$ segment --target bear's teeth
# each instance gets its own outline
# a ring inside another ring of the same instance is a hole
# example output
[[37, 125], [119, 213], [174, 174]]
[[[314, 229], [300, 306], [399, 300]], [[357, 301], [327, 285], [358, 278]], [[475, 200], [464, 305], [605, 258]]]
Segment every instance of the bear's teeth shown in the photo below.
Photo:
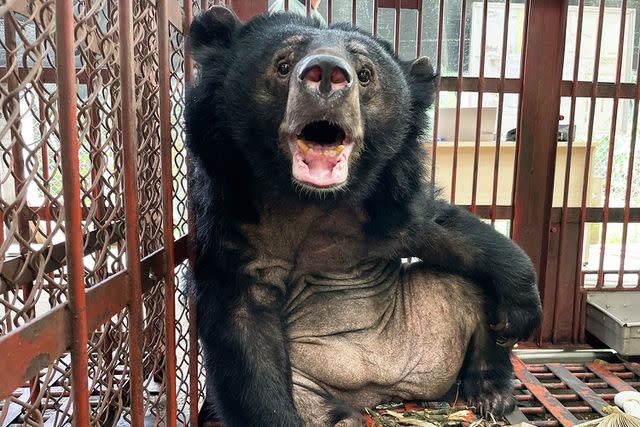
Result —
[[343, 151], [345, 147], [343, 146], [345, 145], [340, 144], [335, 150], [336, 156], [339, 156]]
[[309, 152], [310, 148], [302, 139], [297, 139], [297, 143], [299, 147], [305, 155]]

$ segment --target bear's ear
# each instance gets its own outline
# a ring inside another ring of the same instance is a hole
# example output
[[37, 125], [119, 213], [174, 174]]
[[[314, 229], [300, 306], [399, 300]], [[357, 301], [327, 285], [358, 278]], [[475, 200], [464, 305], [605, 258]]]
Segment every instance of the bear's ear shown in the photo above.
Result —
[[435, 87], [436, 75], [430, 60], [426, 57], [421, 57], [415, 60], [404, 62], [405, 74], [410, 87], [411, 94], [414, 104], [419, 108], [426, 108], [432, 104], [435, 94]]
[[242, 23], [232, 10], [220, 6], [214, 6], [205, 12], [195, 17], [191, 25], [189, 37], [190, 48], [196, 62], [203, 64], [209, 57], [232, 47], [235, 35], [242, 25]]

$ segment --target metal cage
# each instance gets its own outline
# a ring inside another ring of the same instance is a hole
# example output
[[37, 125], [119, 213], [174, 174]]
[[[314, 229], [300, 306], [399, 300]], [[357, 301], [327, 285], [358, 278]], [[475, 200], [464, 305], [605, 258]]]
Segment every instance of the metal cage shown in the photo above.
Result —
[[[183, 114], [185, 88], [194, 78], [194, 64], [185, 52], [185, 31], [194, 15], [214, 2], [181, 0], [0, 0], [0, 366], [0, 425], [160, 425], [197, 425], [197, 410], [203, 398], [204, 384], [191, 299], [182, 283], [190, 252]], [[465, 206], [516, 240], [528, 252], [538, 270], [545, 317], [536, 344], [574, 346], [584, 342], [586, 292], [640, 290], [640, 144], [636, 144], [639, 100], [640, 1], [628, 0], [322, 0], [317, 11], [326, 22], [350, 21], [390, 41], [402, 59], [429, 55], [438, 74], [430, 144], [432, 177], [451, 201]], [[238, 0], [224, 2], [244, 19], [270, 9], [288, 9], [295, 0]], [[302, 1], [305, 13], [312, 13], [312, 1]]]

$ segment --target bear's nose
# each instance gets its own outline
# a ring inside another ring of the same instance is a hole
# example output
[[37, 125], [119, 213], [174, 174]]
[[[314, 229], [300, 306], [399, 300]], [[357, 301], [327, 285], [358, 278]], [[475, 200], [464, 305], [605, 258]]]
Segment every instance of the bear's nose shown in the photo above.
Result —
[[339, 92], [345, 93], [347, 89], [351, 87], [352, 77], [348, 63], [343, 59], [337, 56], [324, 54], [309, 55], [301, 61], [299, 65], [298, 81], [312, 91], [318, 92], [322, 95], [327, 97]]

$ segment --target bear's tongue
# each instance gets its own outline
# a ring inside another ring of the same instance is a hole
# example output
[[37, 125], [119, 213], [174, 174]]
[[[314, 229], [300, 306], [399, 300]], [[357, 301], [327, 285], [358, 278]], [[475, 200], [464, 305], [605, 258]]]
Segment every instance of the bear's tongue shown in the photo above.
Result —
[[351, 148], [348, 144], [322, 145], [298, 139], [292, 146], [293, 161], [292, 168], [293, 176], [298, 180], [319, 187], [326, 187], [339, 184], [345, 181], [348, 173], [348, 158]]
[[320, 150], [316, 149], [314, 150], [309, 150], [304, 156], [304, 163], [306, 163], [308, 167], [310, 175], [317, 178], [321, 178], [331, 174], [335, 165], [338, 163], [338, 155], [335, 150]]

